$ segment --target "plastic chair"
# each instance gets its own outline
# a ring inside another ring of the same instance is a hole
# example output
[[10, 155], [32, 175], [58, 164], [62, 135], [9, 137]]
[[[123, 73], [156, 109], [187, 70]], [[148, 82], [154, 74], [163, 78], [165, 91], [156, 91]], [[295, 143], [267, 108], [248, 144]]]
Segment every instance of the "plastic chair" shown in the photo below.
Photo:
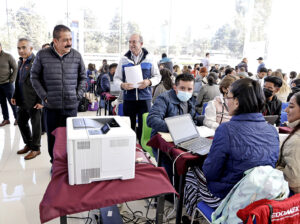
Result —
[[120, 116], [124, 116], [123, 107], [123, 103], [119, 103], [121, 104], [118, 104], [118, 115]]
[[208, 104], [208, 102], [207, 102], [203, 104], [202, 114], [200, 115], [205, 115], [205, 109]]
[[153, 156], [152, 147], [148, 146], [147, 145], [147, 144], [150, 139], [152, 128], [148, 127], [147, 123], [146, 120], [147, 122], [147, 117], [149, 113], [144, 113], [143, 116], [143, 124], [141, 140], [141, 145], [143, 149], [151, 155], [152, 158]]
[[281, 114], [280, 121], [281, 127], [286, 121], [287, 123], [288, 118], [287, 120], [287, 113], [282, 111]]
[[191, 223], [193, 223], [194, 219], [195, 216], [198, 211], [204, 218], [205, 218], [208, 223], [211, 223], [211, 216], [212, 214], [215, 210], [215, 208], [212, 208], [208, 206], [205, 202], [201, 201], [197, 204], [197, 206], [195, 210], [194, 210], [192, 215], [192, 219]]
[[288, 106], [290, 104], [288, 102], [284, 102], [283, 104], [282, 102], [282, 108], [281, 109], [283, 113]]

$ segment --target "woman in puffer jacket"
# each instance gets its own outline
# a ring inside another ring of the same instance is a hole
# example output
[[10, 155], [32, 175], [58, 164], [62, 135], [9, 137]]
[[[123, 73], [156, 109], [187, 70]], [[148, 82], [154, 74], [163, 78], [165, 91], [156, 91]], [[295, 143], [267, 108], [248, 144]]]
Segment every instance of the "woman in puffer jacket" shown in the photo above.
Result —
[[226, 97], [229, 115], [232, 116], [231, 120], [220, 125], [216, 130], [212, 145], [202, 167], [201, 165], [193, 167], [186, 175], [186, 180], [184, 200], [187, 209], [187, 213], [191, 215], [198, 202], [202, 200], [211, 207], [217, 208], [222, 201], [238, 181], [242, 179], [244, 172], [249, 169], [259, 166], [264, 166], [268, 165], [275, 167], [277, 161], [279, 156], [279, 137], [276, 128], [266, 122], [261, 112], [265, 99], [262, 89], [257, 81], [247, 78], [235, 81], [230, 87]]

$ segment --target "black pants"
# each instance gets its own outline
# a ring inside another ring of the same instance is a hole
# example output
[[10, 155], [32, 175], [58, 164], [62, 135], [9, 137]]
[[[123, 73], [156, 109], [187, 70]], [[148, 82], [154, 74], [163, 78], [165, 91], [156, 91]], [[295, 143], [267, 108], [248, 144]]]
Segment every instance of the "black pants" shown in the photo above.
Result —
[[7, 104], [6, 98], [7, 99], [12, 109], [15, 119], [17, 119], [17, 108], [16, 106], [11, 104], [11, 99], [13, 95], [14, 91], [14, 87], [12, 83], [3, 83], [5, 84], [0, 84], [0, 102], [3, 115], [3, 119], [5, 120], [9, 120], [9, 113], [8, 109]]
[[[150, 110], [151, 106], [151, 100], [146, 100], [130, 101], [124, 100], [123, 107], [123, 111], [125, 116], [129, 116], [131, 121], [131, 127], [136, 133], [139, 141], [140, 143], [142, 132], [142, 126], [143, 122], [142, 115]], [[136, 131], [136, 117], [138, 114], [138, 127]]]
[[[31, 150], [36, 151], [40, 150], [41, 142], [41, 110], [35, 109], [36, 108], [27, 109], [23, 107], [19, 107], [18, 110], [17, 115], [18, 113], [18, 120], [17, 118], [19, 128], [24, 142]], [[28, 122], [30, 118], [32, 129], [32, 133], [31, 131]]]
[[42, 132], [46, 132], [47, 129], [46, 126], [45, 114], [44, 109], [41, 109], [41, 120]]
[[58, 127], [66, 127], [66, 119], [69, 117], [76, 117], [77, 115], [77, 108], [72, 110], [53, 109], [45, 108], [44, 107], [44, 112], [45, 114], [47, 131], [48, 147], [48, 152], [51, 158], [50, 162], [52, 163], [53, 161], [53, 151], [55, 140], [55, 139], [54, 135], [50, 134]]

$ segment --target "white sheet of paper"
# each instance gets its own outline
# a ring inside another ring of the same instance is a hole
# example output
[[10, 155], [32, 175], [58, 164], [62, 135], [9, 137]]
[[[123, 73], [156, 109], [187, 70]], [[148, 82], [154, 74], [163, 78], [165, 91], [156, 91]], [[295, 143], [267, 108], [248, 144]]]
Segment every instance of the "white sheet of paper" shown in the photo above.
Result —
[[166, 142], [173, 142], [173, 141], [172, 137], [170, 133], [162, 132], [158, 132], [161, 136]]
[[211, 137], [215, 135], [215, 130], [207, 127], [205, 126], [196, 126], [196, 129], [197, 127], [199, 133], [201, 137], [206, 137], [204, 138], [208, 137]]
[[125, 71], [126, 81], [128, 83], [132, 83], [134, 88], [138, 88], [139, 86], [139, 84], [138, 83], [143, 81], [143, 77], [142, 70], [140, 65], [134, 65], [136, 66], [125, 67]]

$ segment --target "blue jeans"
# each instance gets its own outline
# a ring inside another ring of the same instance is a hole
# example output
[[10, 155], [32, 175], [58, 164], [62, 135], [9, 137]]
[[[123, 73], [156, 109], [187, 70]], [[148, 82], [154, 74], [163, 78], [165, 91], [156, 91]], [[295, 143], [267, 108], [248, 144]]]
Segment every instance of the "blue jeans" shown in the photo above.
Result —
[[0, 99], [1, 107], [3, 115], [3, 119], [5, 120], [9, 120], [9, 114], [7, 104], [6, 98], [11, 106], [13, 113], [15, 119], [17, 119], [17, 108], [16, 106], [11, 104], [11, 99], [13, 96], [14, 91], [14, 87], [12, 83], [3, 83], [5, 84], [0, 84]]

